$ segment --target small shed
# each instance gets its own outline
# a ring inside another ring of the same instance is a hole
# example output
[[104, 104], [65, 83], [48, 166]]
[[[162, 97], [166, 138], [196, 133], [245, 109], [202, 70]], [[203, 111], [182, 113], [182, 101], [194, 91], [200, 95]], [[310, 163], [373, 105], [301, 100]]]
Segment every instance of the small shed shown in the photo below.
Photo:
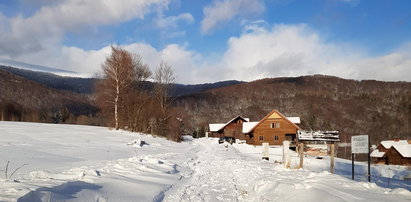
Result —
[[394, 140], [389, 140], [381, 141], [381, 142], [377, 147], [370, 155], [374, 160], [374, 162], [378, 164], [397, 165], [405, 165], [410, 166], [411, 164], [411, 140], [402, 140], [396, 139]]

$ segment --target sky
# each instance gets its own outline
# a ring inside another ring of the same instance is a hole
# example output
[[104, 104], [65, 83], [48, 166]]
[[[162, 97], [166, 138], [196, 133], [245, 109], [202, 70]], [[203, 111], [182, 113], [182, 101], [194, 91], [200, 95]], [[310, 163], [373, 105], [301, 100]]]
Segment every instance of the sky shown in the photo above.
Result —
[[114, 0], [97, 1], [76, 0], [0, 0], [0, 58], [73, 71], [92, 76], [101, 71], [101, 65], [110, 54], [110, 45], [120, 46], [135, 54], [139, 54], [152, 71], [163, 61], [171, 65], [176, 75], [176, 82], [189, 84], [230, 80], [250, 81], [264, 78], [279, 77], [292, 77], [304, 75], [322, 74], [357, 80], [370, 79], [389, 81], [411, 81], [411, 1], [405, 0], [239, 0]]

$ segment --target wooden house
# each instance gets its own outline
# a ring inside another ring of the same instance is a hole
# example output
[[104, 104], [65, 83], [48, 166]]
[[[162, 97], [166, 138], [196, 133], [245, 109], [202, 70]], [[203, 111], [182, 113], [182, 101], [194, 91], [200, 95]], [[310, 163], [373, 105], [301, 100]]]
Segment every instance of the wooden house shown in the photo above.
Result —
[[209, 124], [210, 137], [233, 137], [236, 139], [246, 140], [243, 134], [242, 133], [243, 123], [247, 122], [250, 120], [249, 119], [241, 117], [242, 116], [238, 116], [223, 124], [219, 123], [215, 124]]
[[397, 140], [392, 140], [382, 141], [377, 147], [370, 155], [374, 160], [374, 162], [378, 164], [397, 165], [404, 165], [411, 166], [411, 140], [403, 140], [395, 139]]
[[282, 145], [284, 140], [287, 140], [291, 142], [291, 145], [295, 145], [297, 140], [296, 137], [297, 131], [302, 129], [295, 124], [301, 123], [299, 117], [288, 118], [276, 110], [273, 110], [261, 120], [258, 122], [252, 122], [244, 123], [243, 128], [243, 133], [248, 144], [260, 145], [264, 142], [267, 142], [271, 145]]

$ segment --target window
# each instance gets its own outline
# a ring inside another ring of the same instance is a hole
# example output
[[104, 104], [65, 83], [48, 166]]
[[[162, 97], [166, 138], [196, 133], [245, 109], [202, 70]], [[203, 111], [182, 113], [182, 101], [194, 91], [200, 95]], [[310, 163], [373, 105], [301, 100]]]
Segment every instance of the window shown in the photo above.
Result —
[[276, 122], [278, 123], [270, 123], [270, 128], [280, 128], [280, 123]]
[[259, 136], [259, 139], [260, 141], [264, 140], [263, 136]]
[[277, 142], [279, 139], [279, 138], [276, 134], [274, 138]]

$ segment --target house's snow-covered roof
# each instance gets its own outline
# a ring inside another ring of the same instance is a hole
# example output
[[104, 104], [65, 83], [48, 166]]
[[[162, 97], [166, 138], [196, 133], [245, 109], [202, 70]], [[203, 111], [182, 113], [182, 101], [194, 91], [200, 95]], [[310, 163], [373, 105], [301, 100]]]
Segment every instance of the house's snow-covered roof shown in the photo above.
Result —
[[381, 144], [387, 149], [389, 149], [391, 146], [396, 145], [408, 145], [408, 144], [407, 140], [401, 140], [397, 141], [391, 140], [384, 140], [386, 141], [381, 141]]
[[393, 145], [394, 148], [405, 158], [411, 158], [411, 144], [403, 144], [399, 145]]
[[376, 150], [373, 151], [370, 155], [370, 157], [379, 158], [383, 157], [385, 153], [386, 152], [380, 152], [380, 151], [376, 149]]
[[209, 124], [210, 133], [211, 132], [216, 132], [218, 131], [226, 125], [227, 124], [222, 124], [218, 123], [216, 124]]
[[260, 122], [245, 122], [244, 121], [243, 126], [242, 132], [244, 133], [248, 133]]
[[300, 117], [285, 117], [293, 123], [296, 124], [301, 124], [301, 122]]
[[227, 125], [231, 123], [231, 122], [238, 118], [240, 118], [246, 121], [247, 121], [247, 119], [242, 117], [243, 116], [237, 116], [235, 117], [226, 123], [224, 124]]
[[249, 118], [244, 118], [240, 116], [237, 116], [235, 117], [226, 123], [221, 123], [209, 124], [209, 125], [210, 132], [216, 132], [222, 129], [227, 125], [231, 123], [233, 121], [238, 118], [240, 118], [246, 122], [243, 123], [247, 123], [249, 120]]

